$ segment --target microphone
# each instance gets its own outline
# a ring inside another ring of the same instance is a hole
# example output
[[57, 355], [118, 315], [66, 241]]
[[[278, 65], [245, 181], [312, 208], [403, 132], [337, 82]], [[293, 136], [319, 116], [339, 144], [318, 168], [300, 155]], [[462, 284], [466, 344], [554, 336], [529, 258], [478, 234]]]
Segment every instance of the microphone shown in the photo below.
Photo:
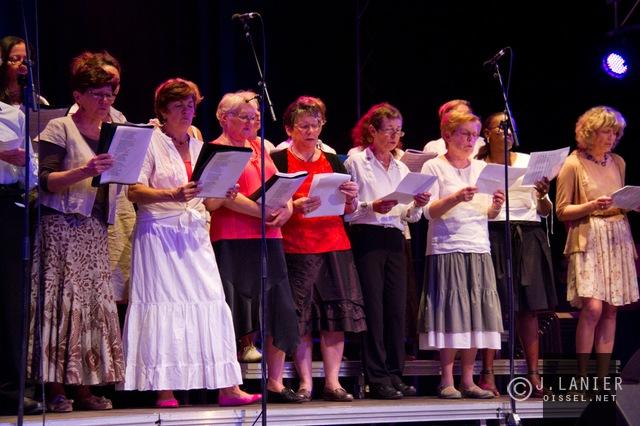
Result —
[[507, 52], [507, 48], [504, 48], [499, 51], [492, 57], [483, 63], [483, 67], [487, 68], [496, 64]]
[[234, 20], [240, 20], [242, 21], [256, 18], [260, 16], [259, 13], [255, 12], [250, 12], [246, 13], [240, 14], [237, 13], [232, 15], [231, 19]]

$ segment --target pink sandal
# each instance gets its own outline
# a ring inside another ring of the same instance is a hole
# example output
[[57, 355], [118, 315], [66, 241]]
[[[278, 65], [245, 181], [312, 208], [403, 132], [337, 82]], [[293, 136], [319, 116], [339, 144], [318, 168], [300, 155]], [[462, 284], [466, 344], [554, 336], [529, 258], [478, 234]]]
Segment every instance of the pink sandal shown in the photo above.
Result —
[[179, 408], [179, 404], [177, 400], [174, 397], [173, 399], [161, 400], [157, 400], [156, 403], [156, 408]]

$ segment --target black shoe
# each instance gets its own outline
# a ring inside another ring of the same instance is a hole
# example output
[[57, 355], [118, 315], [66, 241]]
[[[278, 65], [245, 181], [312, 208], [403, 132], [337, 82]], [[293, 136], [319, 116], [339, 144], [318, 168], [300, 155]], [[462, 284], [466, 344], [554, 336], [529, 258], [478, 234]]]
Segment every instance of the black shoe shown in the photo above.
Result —
[[293, 390], [285, 386], [280, 392], [276, 392], [267, 390], [267, 401], [270, 403], [301, 403], [305, 401], [305, 396], [294, 392]]
[[32, 415], [39, 414], [43, 413], [43, 404], [39, 401], [32, 399], [28, 397], [24, 397], [24, 413], [27, 415]]
[[395, 389], [402, 393], [403, 396], [416, 396], [417, 392], [416, 388], [415, 387], [411, 385], [407, 385], [406, 383], [402, 382], [398, 382], [393, 385]]
[[386, 399], [388, 400], [401, 399], [404, 395], [394, 387], [390, 385], [382, 384], [369, 384], [369, 397], [375, 399]]

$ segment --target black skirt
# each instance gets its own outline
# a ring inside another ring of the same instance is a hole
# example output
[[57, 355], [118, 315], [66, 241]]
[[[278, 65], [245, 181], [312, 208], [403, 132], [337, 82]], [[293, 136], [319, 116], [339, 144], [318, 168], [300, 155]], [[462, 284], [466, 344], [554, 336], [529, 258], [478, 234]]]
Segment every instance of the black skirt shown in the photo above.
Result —
[[[259, 330], [260, 319], [261, 271], [260, 249], [261, 245], [260, 239], [240, 239], [236, 240], [219, 240], [213, 245], [227, 303], [231, 309], [237, 338]], [[288, 280], [288, 276], [282, 239], [267, 239], [266, 308], [267, 312], [265, 333], [273, 338], [273, 345], [288, 353], [292, 353], [299, 343], [298, 320]]]
[[[533, 311], [554, 310], [557, 304], [557, 297], [555, 292], [554, 277], [550, 250], [544, 228], [540, 222], [528, 221], [510, 221], [511, 228], [514, 300], [515, 311]], [[489, 222], [489, 235], [491, 247], [491, 255], [496, 275], [497, 288], [504, 314], [508, 312], [508, 294], [505, 258], [505, 222], [501, 221]]]
[[330, 331], [361, 332], [366, 330], [366, 323], [364, 311], [364, 304], [360, 285], [351, 250], [313, 254], [285, 254], [289, 276], [289, 281], [299, 318], [299, 330], [301, 335], [305, 335], [315, 331]]

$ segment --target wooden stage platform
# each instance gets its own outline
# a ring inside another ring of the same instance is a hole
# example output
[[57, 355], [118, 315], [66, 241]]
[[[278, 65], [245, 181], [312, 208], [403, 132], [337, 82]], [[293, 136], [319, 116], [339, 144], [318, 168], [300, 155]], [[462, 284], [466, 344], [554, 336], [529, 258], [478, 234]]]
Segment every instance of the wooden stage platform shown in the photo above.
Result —
[[[485, 424], [487, 420], [497, 420], [504, 419], [506, 413], [510, 412], [510, 404], [507, 396], [491, 400], [442, 400], [435, 397], [408, 397], [401, 400], [387, 401], [365, 399], [347, 403], [335, 403], [320, 401], [298, 404], [269, 404], [267, 420], [269, 425], [331, 425], [393, 423], [443, 421], [467, 421], [471, 424]], [[106, 412], [93, 412], [81, 411], [65, 414], [47, 414], [45, 425], [56, 426], [92, 426], [143, 425], [147, 426], [160, 425], [243, 425], [262, 424], [258, 416], [262, 406], [228, 407], [220, 408], [215, 405], [183, 407], [176, 409], [140, 409], [114, 410]], [[517, 405], [517, 411], [522, 419], [542, 418], [542, 400], [531, 399]], [[24, 425], [33, 426], [42, 425], [42, 416], [25, 416]], [[0, 421], [1, 426], [15, 425], [15, 418], [2, 417]]]
[[[392, 401], [366, 399], [357, 399], [350, 403], [333, 403], [319, 400], [301, 404], [269, 404], [267, 421], [271, 425], [339, 425], [465, 421], [469, 424], [484, 424], [488, 421], [501, 421], [511, 410], [509, 399], [505, 396], [490, 400], [441, 400], [434, 396], [418, 396]], [[45, 424], [52, 426], [77, 426], [146, 425], [150, 426], [185, 425], [261, 425], [259, 414], [262, 406], [257, 405], [221, 408], [216, 405], [200, 405], [184, 406], [177, 409], [131, 408], [100, 412], [81, 411], [64, 414], [46, 414]], [[438, 361], [432, 360], [408, 361], [405, 366], [405, 378], [417, 377], [438, 376], [440, 372]], [[354, 395], [362, 394], [364, 381], [360, 361], [344, 361], [341, 367], [340, 376], [355, 379]], [[530, 399], [517, 404], [517, 412], [522, 419], [540, 419], [544, 416], [542, 399]], [[569, 373], [574, 370], [574, 362], [566, 359], [553, 362], [548, 361], [540, 364], [541, 373]], [[241, 364], [243, 376], [248, 383], [260, 378], [260, 364]], [[555, 413], [558, 417], [574, 418], [580, 415], [581, 408], [574, 404]], [[508, 360], [497, 359], [494, 366], [495, 375], [504, 377], [509, 373]], [[25, 416], [24, 425], [35, 426], [43, 424], [42, 416]], [[524, 360], [516, 360], [514, 365], [516, 375], [526, 375], [527, 368]], [[324, 376], [321, 362], [313, 362], [313, 377], [320, 378]], [[296, 376], [293, 364], [288, 361], [285, 366], [285, 378], [292, 378]], [[0, 417], [0, 426], [16, 425], [16, 417]], [[619, 362], [612, 361], [612, 371], [619, 371]], [[459, 362], [455, 361], [454, 374], [459, 374]], [[475, 369], [478, 374], [481, 367], [480, 361], [476, 361]], [[595, 370], [595, 364], [591, 363], [590, 370]], [[545, 419], [550, 414], [547, 409]]]

